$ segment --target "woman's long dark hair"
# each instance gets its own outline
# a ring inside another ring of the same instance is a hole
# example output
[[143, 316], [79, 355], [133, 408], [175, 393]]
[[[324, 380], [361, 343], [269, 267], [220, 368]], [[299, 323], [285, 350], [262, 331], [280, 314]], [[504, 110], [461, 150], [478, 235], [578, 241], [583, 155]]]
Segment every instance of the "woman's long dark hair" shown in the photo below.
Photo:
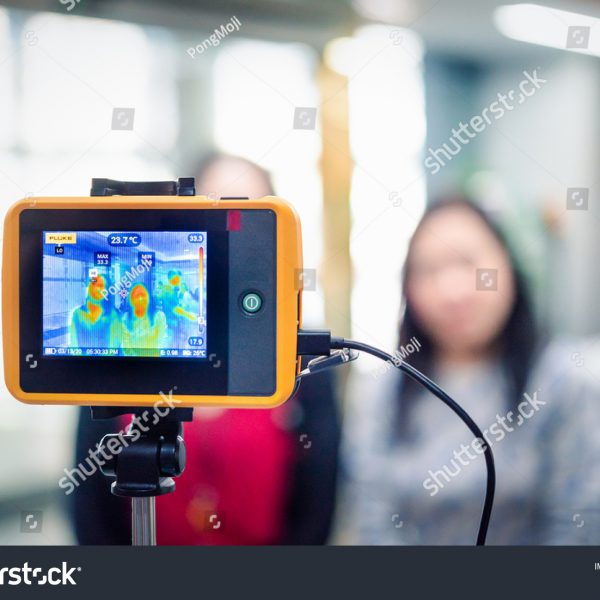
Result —
[[[522, 399], [535, 356], [540, 346], [540, 338], [523, 276], [518, 269], [517, 264], [502, 233], [485, 212], [464, 196], [452, 196], [434, 203], [427, 209], [415, 231], [409, 247], [402, 278], [403, 285], [402, 291], [405, 310], [399, 327], [399, 347], [405, 347], [414, 336], [422, 345], [419, 351], [410, 355], [409, 363], [430, 377], [434, 373], [434, 345], [432, 339], [419, 323], [407, 296], [407, 285], [410, 274], [410, 267], [414, 244], [417, 235], [430, 216], [448, 208], [463, 208], [472, 211], [488, 229], [503, 247], [509, 259], [514, 279], [514, 297], [512, 309], [506, 323], [494, 342], [498, 346], [500, 363], [506, 379], [510, 408], [517, 405]], [[409, 429], [410, 414], [411, 408], [421, 388], [411, 379], [403, 377], [399, 385], [399, 407], [398, 414], [400, 430], [406, 433]]]

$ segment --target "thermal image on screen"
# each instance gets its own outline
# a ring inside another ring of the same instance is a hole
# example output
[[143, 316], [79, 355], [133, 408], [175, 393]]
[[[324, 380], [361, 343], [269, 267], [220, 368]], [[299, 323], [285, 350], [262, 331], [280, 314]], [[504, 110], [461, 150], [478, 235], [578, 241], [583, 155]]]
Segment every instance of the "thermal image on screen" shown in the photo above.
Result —
[[43, 231], [43, 354], [47, 357], [101, 356], [120, 357], [206, 358], [206, 289], [206, 232]]

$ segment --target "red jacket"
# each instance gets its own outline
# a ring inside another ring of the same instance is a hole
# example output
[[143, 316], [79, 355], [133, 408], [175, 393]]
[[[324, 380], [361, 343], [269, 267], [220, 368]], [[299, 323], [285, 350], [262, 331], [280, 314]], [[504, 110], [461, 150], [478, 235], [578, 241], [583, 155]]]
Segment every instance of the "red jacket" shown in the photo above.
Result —
[[185, 439], [187, 454], [186, 470], [176, 480], [177, 492], [157, 498], [157, 544], [162, 545], [249, 545], [278, 543], [282, 537], [295, 459], [293, 433], [283, 427], [290, 407], [286, 405], [274, 410], [230, 409], [196, 409], [193, 423], [185, 423]]

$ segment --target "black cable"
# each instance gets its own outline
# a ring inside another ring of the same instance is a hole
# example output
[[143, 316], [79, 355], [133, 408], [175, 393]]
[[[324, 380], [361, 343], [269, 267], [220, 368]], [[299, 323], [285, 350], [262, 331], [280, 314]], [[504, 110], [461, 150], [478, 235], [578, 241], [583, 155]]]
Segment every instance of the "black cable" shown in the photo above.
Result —
[[331, 337], [331, 349], [352, 349], [370, 354], [382, 360], [389, 362], [398, 368], [415, 381], [423, 386], [442, 401], [458, 415], [467, 426], [477, 439], [481, 439], [487, 468], [487, 477], [486, 492], [477, 540], [477, 545], [485, 545], [493, 505], [496, 479], [494, 460], [491, 448], [485, 441], [483, 434], [478, 426], [463, 408], [436, 384], [415, 368], [403, 361], [397, 361], [389, 354], [367, 344], [337, 337]]

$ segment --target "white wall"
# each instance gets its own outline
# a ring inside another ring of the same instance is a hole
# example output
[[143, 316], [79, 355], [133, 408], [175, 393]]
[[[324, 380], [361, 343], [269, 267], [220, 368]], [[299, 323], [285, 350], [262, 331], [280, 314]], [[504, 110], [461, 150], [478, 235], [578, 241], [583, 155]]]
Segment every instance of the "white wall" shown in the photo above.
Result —
[[[523, 253], [543, 278], [544, 302], [558, 331], [580, 334], [590, 334], [600, 330], [600, 305], [597, 300], [600, 289], [600, 271], [597, 267], [597, 257], [600, 252], [600, 194], [598, 172], [600, 153], [600, 72], [598, 59], [551, 51], [554, 61], [545, 65], [523, 59], [522, 63], [496, 71], [485, 78], [480, 95], [480, 104], [484, 106], [499, 93], [515, 87], [520, 79], [520, 71], [538, 68], [538, 74], [548, 81], [537, 93], [496, 122], [496, 130], [486, 130], [481, 134], [479, 163], [484, 167], [492, 167], [503, 181], [512, 210], [514, 226], [521, 229]], [[541, 212], [552, 206], [558, 218], [554, 236], [545, 246], [538, 233], [524, 215], [531, 217], [531, 207]], [[566, 211], [567, 187], [590, 187], [590, 208], [586, 211]]]

